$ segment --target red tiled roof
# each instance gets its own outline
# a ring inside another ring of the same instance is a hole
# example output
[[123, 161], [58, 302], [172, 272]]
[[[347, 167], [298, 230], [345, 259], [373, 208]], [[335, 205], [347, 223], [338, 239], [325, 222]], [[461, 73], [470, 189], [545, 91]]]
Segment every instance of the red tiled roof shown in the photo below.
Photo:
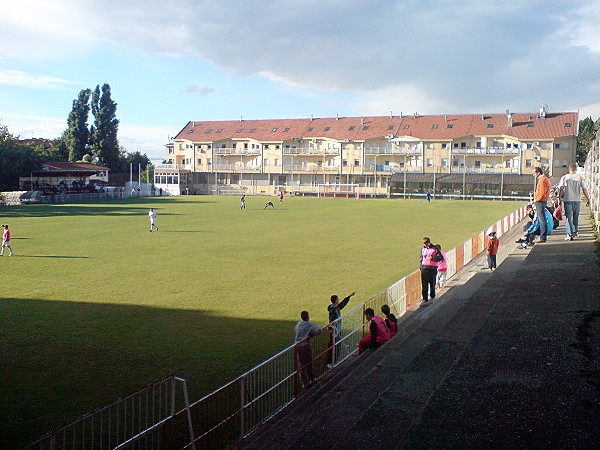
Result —
[[88, 163], [78, 162], [74, 163], [66, 162], [50, 162], [42, 165], [43, 168], [47, 168], [51, 171], [60, 171], [83, 172], [109, 171], [109, 167], [100, 166]]
[[578, 112], [563, 112], [559, 113], [546, 113], [546, 118], [538, 118], [537, 113], [512, 113], [513, 126], [509, 128], [507, 114], [480, 114], [393, 116], [287, 119], [189, 122], [174, 139], [185, 139], [200, 143], [212, 143], [220, 140], [237, 139], [253, 139], [263, 142], [280, 142], [297, 138], [330, 138], [334, 140], [345, 140], [362, 141], [379, 138], [389, 135], [413, 137], [426, 140], [448, 140], [468, 136], [499, 136], [506, 135], [521, 139], [545, 139], [576, 135], [578, 126]]

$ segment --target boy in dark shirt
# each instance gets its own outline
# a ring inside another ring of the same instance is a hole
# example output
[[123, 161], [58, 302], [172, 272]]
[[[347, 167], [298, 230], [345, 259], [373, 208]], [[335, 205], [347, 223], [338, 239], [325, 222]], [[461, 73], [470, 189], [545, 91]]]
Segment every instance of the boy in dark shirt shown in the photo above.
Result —
[[348, 303], [351, 297], [355, 295], [354, 291], [340, 302], [338, 295], [331, 295], [331, 304], [328, 306], [330, 338], [328, 347], [327, 360], [326, 362], [328, 366], [332, 366], [334, 359], [333, 354], [334, 346], [339, 340], [342, 329], [341, 319], [332, 324], [335, 321], [341, 316], [341, 311]]

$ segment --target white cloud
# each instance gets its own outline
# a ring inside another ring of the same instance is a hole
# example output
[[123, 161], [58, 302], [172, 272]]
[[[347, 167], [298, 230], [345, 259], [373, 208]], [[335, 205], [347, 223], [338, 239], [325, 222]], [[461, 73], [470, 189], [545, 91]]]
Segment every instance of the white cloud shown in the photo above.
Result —
[[76, 82], [71, 81], [45, 75], [38, 75], [16, 70], [0, 69], [0, 85], [7, 85], [21, 87], [41, 89], [51, 89], [59, 87], [64, 87], [81, 84]]
[[587, 117], [591, 117], [595, 121], [599, 119], [600, 117], [600, 103], [594, 103], [596, 104], [591, 104], [583, 106], [579, 111], [579, 119], [581, 120]]
[[[174, 56], [191, 56], [204, 59], [236, 76], [263, 76], [275, 82], [309, 90], [358, 92], [365, 97], [365, 105], [385, 105], [385, 91], [415, 93], [414, 99], [429, 102], [409, 109], [427, 110], [443, 107], [452, 112], [488, 111], [509, 109], [531, 111], [548, 102], [560, 109], [573, 104], [585, 104], [598, 97], [597, 81], [600, 77], [600, 63], [595, 52], [600, 51], [600, 1], [526, 0], [515, 2], [482, 2], [478, 0], [451, 2], [438, 0], [373, 2], [361, 0], [266, 0], [259, 2], [244, 0], [173, 0], [169, 2], [150, 0], [142, 5], [136, 0], [83, 0], [75, 5], [69, 0], [48, 3], [40, 1], [12, 2], [0, 18], [0, 48], [3, 54], [26, 58], [28, 49], [36, 55], [83, 51], [100, 41], [127, 46], [146, 52]], [[402, 100], [414, 104], [413, 98]]]

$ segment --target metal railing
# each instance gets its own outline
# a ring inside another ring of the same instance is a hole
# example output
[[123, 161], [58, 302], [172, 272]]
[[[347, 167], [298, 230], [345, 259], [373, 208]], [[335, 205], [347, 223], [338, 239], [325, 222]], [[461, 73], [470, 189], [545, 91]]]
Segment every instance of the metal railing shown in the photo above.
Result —
[[406, 147], [408, 148], [400, 147], [365, 147], [364, 151], [366, 155], [367, 154], [384, 154], [407, 155], [419, 155], [423, 152], [419, 147]]
[[[148, 385], [108, 405], [83, 416], [70, 424], [46, 435], [25, 447], [25, 449], [40, 450], [84, 449], [88, 450], [101, 449], [124, 449], [133, 446], [149, 449], [162, 449], [162, 426], [178, 412], [185, 416], [186, 424], [181, 429], [189, 443], [194, 441], [187, 389], [185, 380], [172, 375]], [[177, 382], [182, 384], [182, 399], [177, 394]]]
[[471, 147], [469, 148], [453, 148], [451, 151], [452, 154], [481, 155], [506, 155], [504, 154], [513, 155], [517, 155], [521, 152], [519, 148], [490, 147], [475, 148]]
[[594, 219], [596, 232], [600, 234], [600, 130], [599, 130], [589, 149], [585, 164], [585, 182], [590, 198], [590, 209]]

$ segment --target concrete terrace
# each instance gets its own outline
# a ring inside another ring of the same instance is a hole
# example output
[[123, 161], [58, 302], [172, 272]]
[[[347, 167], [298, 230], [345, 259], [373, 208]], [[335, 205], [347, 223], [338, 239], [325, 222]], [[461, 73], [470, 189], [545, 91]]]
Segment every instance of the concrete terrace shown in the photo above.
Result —
[[292, 449], [407, 448], [600, 448], [600, 274], [587, 209], [582, 212], [579, 237], [572, 241], [564, 241], [564, 224], [545, 242], [524, 251], [513, 242], [520, 236], [521, 225], [501, 238], [498, 269], [491, 273], [484, 269], [486, 256], [480, 256], [455, 276], [432, 305], [414, 308], [401, 318], [399, 334], [380, 349], [350, 359], [281, 413], [236, 447], [242, 449]]

